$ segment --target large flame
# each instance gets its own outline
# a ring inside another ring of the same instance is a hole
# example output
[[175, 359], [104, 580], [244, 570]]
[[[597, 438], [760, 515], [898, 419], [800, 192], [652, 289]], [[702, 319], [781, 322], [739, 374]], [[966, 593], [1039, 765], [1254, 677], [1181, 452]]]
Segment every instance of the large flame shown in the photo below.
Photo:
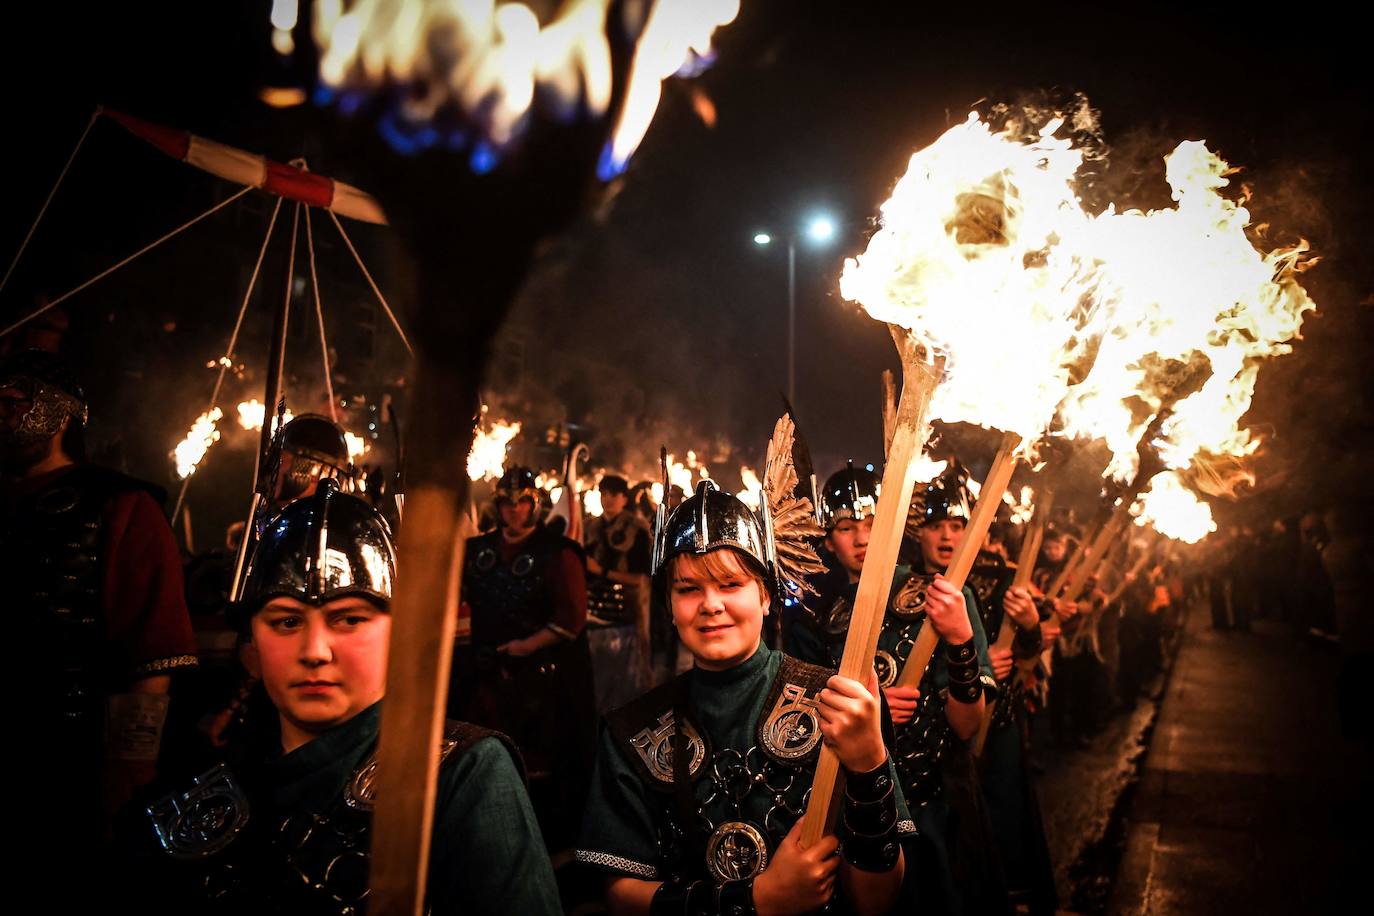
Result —
[[915, 467], [915, 480], [919, 482], [932, 482], [942, 475], [948, 466], [948, 460], [935, 459], [927, 453], [923, 453], [914, 463]]
[[1174, 471], [1164, 471], [1151, 478], [1149, 489], [1140, 496], [1130, 509], [1138, 526], [1152, 525], [1161, 535], [1190, 544], [1196, 543], [1217, 529], [1210, 506], [1197, 498], [1195, 494], [1184, 485]]
[[[504, 148], [521, 134], [536, 104], [557, 120], [606, 115], [613, 96], [612, 50], [607, 28], [638, 37], [621, 113], [600, 168], [605, 179], [619, 172], [641, 140], [657, 108], [663, 80], [693, 68], [709, 58], [712, 32], [735, 19], [739, 0], [661, 0], [648, 6], [628, 3], [620, 17], [610, 23], [612, 0], [567, 0], [554, 15], [541, 17], [534, 8], [552, 5], [488, 0], [317, 0], [312, 30], [319, 53], [319, 79], [329, 90], [374, 92], [397, 87], [400, 122], [413, 128], [404, 139], [390, 135], [396, 145], [417, 148], [443, 142], [472, 148], [474, 168], [481, 171], [494, 163], [492, 148]], [[451, 110], [480, 130], [480, 141], [474, 142], [461, 129], [444, 136], [433, 125]], [[274, 10], [274, 25], [286, 19], [285, 10]]]
[[506, 454], [509, 443], [522, 430], [520, 421], [510, 422], [499, 419], [487, 424], [485, 417], [487, 409], [484, 404], [482, 409], [483, 419], [476, 428], [473, 444], [467, 459], [467, 472], [471, 480], [495, 480], [503, 474]]
[[[255, 398], [241, 402], [236, 407], [239, 425], [244, 429], [254, 431], [261, 431], [264, 422], [265, 408], [263, 404]], [[284, 410], [282, 421], [283, 425], [290, 422], [294, 419], [294, 415], [289, 408]], [[276, 420], [274, 415], [274, 433]]]
[[621, 115], [600, 167], [600, 177], [608, 179], [623, 170], [631, 155], [642, 140], [654, 116], [660, 100], [662, 83], [674, 74], [693, 75], [711, 55], [711, 39], [715, 30], [732, 22], [739, 11], [739, 0], [659, 0], [654, 5], [637, 46]]
[[1010, 507], [1010, 519], [1013, 524], [1022, 525], [1030, 520], [1034, 513], [1034, 490], [1029, 486], [1021, 486], [1019, 499], [1013, 495], [1010, 489], [1004, 492], [1002, 499]]
[[754, 470], [747, 466], [741, 466], [740, 473], [742, 484], [741, 490], [736, 494], [740, 500], [756, 510], [760, 509], [763, 493], [763, 488], [760, 480]]
[[1136, 443], [1155, 414], [1170, 402], [1170, 387], [1184, 365], [1210, 370], [1201, 388], [1177, 403], [1154, 444], [1167, 468], [1183, 469], [1199, 454], [1245, 457], [1259, 446], [1240, 422], [1250, 405], [1261, 358], [1289, 352], [1306, 312], [1316, 307], [1297, 280], [1306, 244], [1261, 252], [1246, 234], [1249, 211], [1221, 194], [1230, 167], [1199, 141], [1181, 143], [1165, 160], [1165, 173], [1177, 207], [1158, 211], [1105, 212], [1094, 221], [1093, 245], [1104, 261], [1111, 306], [1097, 358], [1089, 375], [1071, 389], [1061, 412], [1067, 434], [1105, 439], [1114, 456], [1107, 473], [1126, 480], [1137, 472]]
[[[1103, 438], [1114, 456], [1107, 472], [1125, 481], [1137, 473], [1137, 443], [1153, 419], [1170, 406], [1155, 446], [1167, 468], [1186, 468], [1198, 455], [1246, 456], [1258, 445], [1239, 422], [1250, 405], [1260, 358], [1287, 352], [1312, 302], [1297, 281], [1306, 245], [1261, 252], [1246, 234], [1249, 212], [1221, 194], [1230, 167], [1198, 141], [1183, 142], [1164, 161], [1176, 208], [1088, 214], [1077, 197], [1075, 179], [1086, 153], [1056, 133], [1065, 123], [1057, 117], [1028, 139], [1009, 130], [995, 132], [974, 114], [912, 157], [908, 170], [882, 208], [882, 225], [861, 257], [846, 262], [840, 290], [876, 318], [906, 327], [947, 363], [931, 407], [932, 418], [968, 422], [1019, 434], [1027, 444], [1044, 434], [1057, 412], [1065, 435]], [[1204, 384], [1174, 405], [1176, 385], [1197, 369]]]
[[669, 484], [679, 487], [686, 496], [690, 496], [694, 491], [697, 479], [695, 472], [700, 472], [701, 480], [710, 476], [707, 469], [699, 465], [695, 452], [688, 450], [685, 464], [678, 461], [673, 453], [667, 455]]
[[603, 514], [603, 510], [601, 500], [601, 494], [599, 489], [592, 489], [582, 494], [583, 506], [584, 512], [591, 517], [599, 517]]
[[1037, 439], [1050, 422], [1069, 382], [1069, 366], [1076, 352], [1083, 305], [1098, 282], [1093, 258], [1083, 255], [1079, 241], [1091, 222], [1077, 201], [1073, 180], [1084, 156], [1070, 141], [1054, 137], [1063, 120], [1053, 120], [1032, 141], [1022, 142], [1005, 133], [996, 133], [974, 114], [912, 157], [907, 171], [881, 209], [881, 226], [861, 257], [847, 260], [839, 285], [844, 298], [860, 302], [872, 317], [911, 329], [932, 353], [945, 356], [945, 371], [930, 408], [931, 419], [962, 421], [1019, 434], [1027, 444]]
[[216, 427], [218, 422], [223, 416], [223, 412], [218, 406], [197, 417], [186, 435], [175, 447], [172, 453], [179, 479], [186, 479], [196, 471], [198, 465], [212, 444], [220, 439], [220, 433]]
[[[236, 410], [239, 424], [244, 430], [261, 431], [264, 422], [265, 412], [264, 405], [255, 398], [238, 403]], [[371, 446], [365, 437], [344, 430], [343, 435], [345, 439], [350, 460], [354, 461], [370, 451]], [[293, 420], [295, 416], [288, 407], [283, 413], [282, 422], [283, 426]], [[276, 423], [274, 415], [274, 432]]]

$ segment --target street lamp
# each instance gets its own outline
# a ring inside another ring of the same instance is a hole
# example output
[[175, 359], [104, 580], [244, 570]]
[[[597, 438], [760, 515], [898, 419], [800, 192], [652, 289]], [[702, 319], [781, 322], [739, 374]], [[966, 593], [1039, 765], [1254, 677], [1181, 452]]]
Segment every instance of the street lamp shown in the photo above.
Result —
[[[788, 256], [788, 276], [787, 391], [789, 402], [795, 405], [795, 316], [796, 312], [795, 295], [795, 270], [797, 233], [790, 232], [781, 237], [786, 240]], [[808, 220], [803, 231], [807, 238], [815, 245], [824, 245], [832, 240], [836, 231], [836, 224], [832, 218], [824, 214], [816, 214]], [[759, 247], [767, 247], [773, 242], [773, 236], [764, 230], [754, 234], [753, 240]]]

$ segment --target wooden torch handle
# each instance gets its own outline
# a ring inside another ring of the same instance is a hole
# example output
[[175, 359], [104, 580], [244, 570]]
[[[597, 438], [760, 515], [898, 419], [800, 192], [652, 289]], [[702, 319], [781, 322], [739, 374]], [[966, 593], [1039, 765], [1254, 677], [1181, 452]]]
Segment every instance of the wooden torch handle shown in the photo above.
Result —
[[[872, 667], [917, 473], [915, 463], [929, 434], [927, 418], [928, 407], [939, 378], [939, 366], [927, 363], [906, 332], [893, 328], [894, 338], [902, 354], [904, 381], [866, 557], [860, 579], [838, 674], [867, 684]], [[802, 826], [801, 845], [808, 848], [833, 831], [841, 773], [839, 760], [828, 746], [822, 745]]]
[[[1038, 555], [1054, 500], [1054, 490], [1046, 486], [1037, 503], [1018, 557], [1017, 570], [1010, 588], [1025, 588], [1030, 584], [1036, 559]], [[992, 703], [986, 704], [980, 726], [973, 743], [973, 752], [975, 756], [981, 755], [992, 721], [1003, 698], [1000, 694]], [[1005, 651], [1011, 649], [1015, 637], [1016, 627], [1004, 614], [993, 648]]]
[[[997, 511], [1015, 468], [1016, 460], [1015, 451], [1020, 442], [1020, 437], [1013, 433], [1004, 433], [981, 490], [980, 496], [944, 576], [957, 589], [963, 588]], [[939, 642], [939, 638], [928, 618], [921, 625], [917, 638], [897, 679], [896, 686], [913, 687], [919, 684]]]

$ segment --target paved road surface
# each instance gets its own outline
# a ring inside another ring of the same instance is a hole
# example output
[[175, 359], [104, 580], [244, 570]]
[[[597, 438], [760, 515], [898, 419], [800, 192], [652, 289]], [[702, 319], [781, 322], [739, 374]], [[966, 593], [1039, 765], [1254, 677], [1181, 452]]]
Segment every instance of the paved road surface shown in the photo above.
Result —
[[1213, 631], [1202, 608], [1195, 608], [1168, 684], [1127, 819], [1125, 853], [1110, 897], [1109, 912], [1158, 916], [1287, 914], [1369, 912], [1367, 895], [1361, 894], [1374, 870], [1370, 838], [1374, 836], [1371, 748], [1342, 739], [1336, 714], [1335, 680], [1340, 660], [1334, 648], [1299, 643], [1284, 629], [1259, 621], [1254, 632]]

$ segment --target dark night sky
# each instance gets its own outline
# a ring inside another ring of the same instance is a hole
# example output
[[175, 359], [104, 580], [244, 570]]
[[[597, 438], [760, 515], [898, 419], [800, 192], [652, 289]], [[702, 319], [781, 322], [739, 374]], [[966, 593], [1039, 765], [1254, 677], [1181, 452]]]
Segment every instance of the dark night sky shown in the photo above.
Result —
[[[1254, 184], [1256, 221], [1270, 222], [1275, 243], [1306, 235], [1324, 259], [1306, 284], [1319, 306], [1294, 354], [1263, 370], [1252, 421], [1271, 437], [1258, 462], [1264, 498], [1251, 513], [1289, 512], [1330, 500], [1341, 482], [1358, 480], [1371, 443], [1369, 353], [1374, 337], [1365, 217], [1370, 196], [1363, 150], [1371, 100], [1358, 34], [1342, 14], [1310, 4], [1288, 19], [1241, 17], [1235, 9], [1171, 13], [1036, 5], [1009, 12], [985, 5], [835, 4], [746, 0], [741, 18], [719, 36], [720, 62], [697, 82], [719, 111], [715, 129], [703, 127], [685, 86], [673, 86], [613, 202], [566, 233], [535, 271], [514, 316], [513, 335], [524, 340], [526, 372], [561, 394], [574, 416], [600, 428], [608, 457], [654, 450], [668, 421], [694, 428], [679, 450], [717, 436], [750, 457], [764, 444], [785, 378], [785, 254], [757, 250], [749, 240], [760, 227], [780, 232], [821, 208], [844, 221], [837, 245], [798, 254], [798, 411], [823, 473], [847, 456], [873, 461], [879, 451], [878, 371], [895, 363], [885, 330], [837, 297], [842, 257], [861, 251], [866, 228], [909, 157], [979, 102], [1049, 88], [1082, 90], [1102, 113], [1106, 139], [1117, 151], [1107, 178], [1125, 204], [1164, 205], [1160, 156], [1182, 139], [1206, 138]], [[96, 102], [285, 159], [305, 152], [318, 171], [349, 176], [349, 149], [325, 148], [299, 114], [269, 112], [252, 98], [267, 60], [267, 1], [211, 16], [198, 4], [108, 6], [87, 20], [68, 9], [24, 13], [6, 29], [5, 85], [9, 87], [8, 192], [0, 229], [0, 255], [7, 264]], [[119, 438], [130, 471], [168, 483], [165, 451], [205, 403], [213, 378], [203, 367], [222, 347], [268, 212], [260, 201], [201, 227], [70, 303], [67, 348], [83, 361], [94, 399], [96, 440]], [[164, 158], [108, 124], [99, 124], [0, 304], [0, 316], [17, 316], [39, 295], [60, 292], [225, 195], [224, 184]], [[367, 296], [344, 252], [321, 246], [322, 284], [346, 375], [352, 352], [349, 309]], [[354, 230], [402, 309], [407, 290], [384, 230]], [[246, 492], [246, 448], [196, 480], [206, 490]], [[375, 354], [380, 376], [403, 374], [402, 352], [380, 331]], [[255, 303], [243, 355], [261, 361], [267, 303]], [[619, 438], [606, 431], [621, 409], [638, 414]], [[312, 382], [313, 351], [300, 349], [302, 388]], [[369, 377], [354, 386], [375, 392], [384, 379]]]

